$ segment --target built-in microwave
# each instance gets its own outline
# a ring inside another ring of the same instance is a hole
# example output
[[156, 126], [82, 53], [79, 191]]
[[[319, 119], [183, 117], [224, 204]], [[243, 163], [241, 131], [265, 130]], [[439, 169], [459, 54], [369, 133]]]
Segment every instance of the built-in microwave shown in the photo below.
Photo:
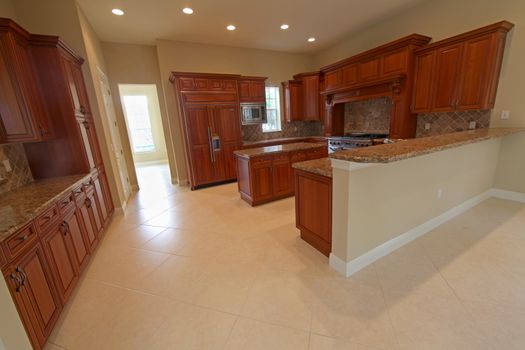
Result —
[[242, 125], [263, 124], [267, 123], [266, 106], [264, 103], [241, 103], [241, 121]]

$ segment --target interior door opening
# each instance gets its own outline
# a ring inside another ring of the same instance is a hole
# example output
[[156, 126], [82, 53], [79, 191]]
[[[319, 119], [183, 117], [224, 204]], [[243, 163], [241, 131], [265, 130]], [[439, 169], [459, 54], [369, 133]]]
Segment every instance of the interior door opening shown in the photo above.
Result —
[[156, 84], [119, 84], [119, 92], [126, 124], [135, 169], [137, 176], [139, 188], [149, 195], [165, 195], [173, 189], [168, 161], [166, 144], [162, 122]]

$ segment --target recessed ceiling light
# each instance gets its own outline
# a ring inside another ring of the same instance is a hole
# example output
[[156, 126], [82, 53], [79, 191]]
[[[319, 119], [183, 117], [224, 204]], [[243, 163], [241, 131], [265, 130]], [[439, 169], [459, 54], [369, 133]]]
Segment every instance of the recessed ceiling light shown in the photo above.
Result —
[[116, 8], [114, 9], [112, 9], [112, 13], [115, 15], [120, 16], [124, 15], [124, 11], [120, 9]]
[[313, 42], [317, 39], [313, 37], [312, 37], [307, 39], [309, 43], [310, 42]]
[[237, 28], [233, 25], [229, 25], [225, 28], [230, 31], [233, 31]]
[[284, 30], [285, 30], [289, 28], [289, 25], [287, 24], [283, 24], [279, 27]]
[[183, 13], [188, 14], [193, 14], [193, 12], [194, 12], [192, 8], [186, 7], [182, 9]]

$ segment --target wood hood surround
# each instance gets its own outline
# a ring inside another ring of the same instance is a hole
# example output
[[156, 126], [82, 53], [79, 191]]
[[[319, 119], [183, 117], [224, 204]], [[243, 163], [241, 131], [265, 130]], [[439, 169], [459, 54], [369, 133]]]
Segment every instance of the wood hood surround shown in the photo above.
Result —
[[324, 90], [320, 93], [326, 97], [324, 125], [326, 136], [344, 135], [344, 104], [349, 102], [384, 97], [389, 97], [392, 101], [392, 112], [390, 124], [390, 138], [411, 138], [415, 136], [417, 121], [416, 116], [410, 111], [413, 85], [414, 64], [415, 58], [414, 51], [430, 42], [430, 37], [417, 34], [412, 34], [370, 50], [321, 68], [321, 73], [324, 78]]

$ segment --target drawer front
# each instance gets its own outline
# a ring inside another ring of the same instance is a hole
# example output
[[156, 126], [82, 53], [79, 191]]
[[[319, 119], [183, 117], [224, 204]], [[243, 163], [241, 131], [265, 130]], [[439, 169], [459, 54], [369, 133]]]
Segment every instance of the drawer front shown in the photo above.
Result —
[[16, 233], [12, 235], [7, 239], [5, 243], [6, 251], [8, 257], [12, 258], [18, 255], [22, 251], [26, 248], [33, 245], [38, 239], [34, 225], [31, 223], [20, 230]]
[[271, 162], [272, 161], [272, 157], [258, 157], [250, 159], [250, 162], [254, 165], [267, 162]]
[[327, 156], [327, 151], [324, 149], [323, 149], [319, 148], [321, 149], [309, 150], [306, 155], [306, 156], [308, 160], [323, 158]]
[[65, 214], [67, 213], [75, 207], [75, 196], [73, 192], [72, 192], [70, 193], [69, 193], [58, 201], [58, 203], [59, 209], [61, 214]]
[[40, 232], [44, 232], [56, 222], [57, 222], [60, 216], [60, 212], [59, 211], [58, 206], [55, 205], [47, 210], [43, 213], [38, 216], [35, 220], [35, 224], [38, 231]]

